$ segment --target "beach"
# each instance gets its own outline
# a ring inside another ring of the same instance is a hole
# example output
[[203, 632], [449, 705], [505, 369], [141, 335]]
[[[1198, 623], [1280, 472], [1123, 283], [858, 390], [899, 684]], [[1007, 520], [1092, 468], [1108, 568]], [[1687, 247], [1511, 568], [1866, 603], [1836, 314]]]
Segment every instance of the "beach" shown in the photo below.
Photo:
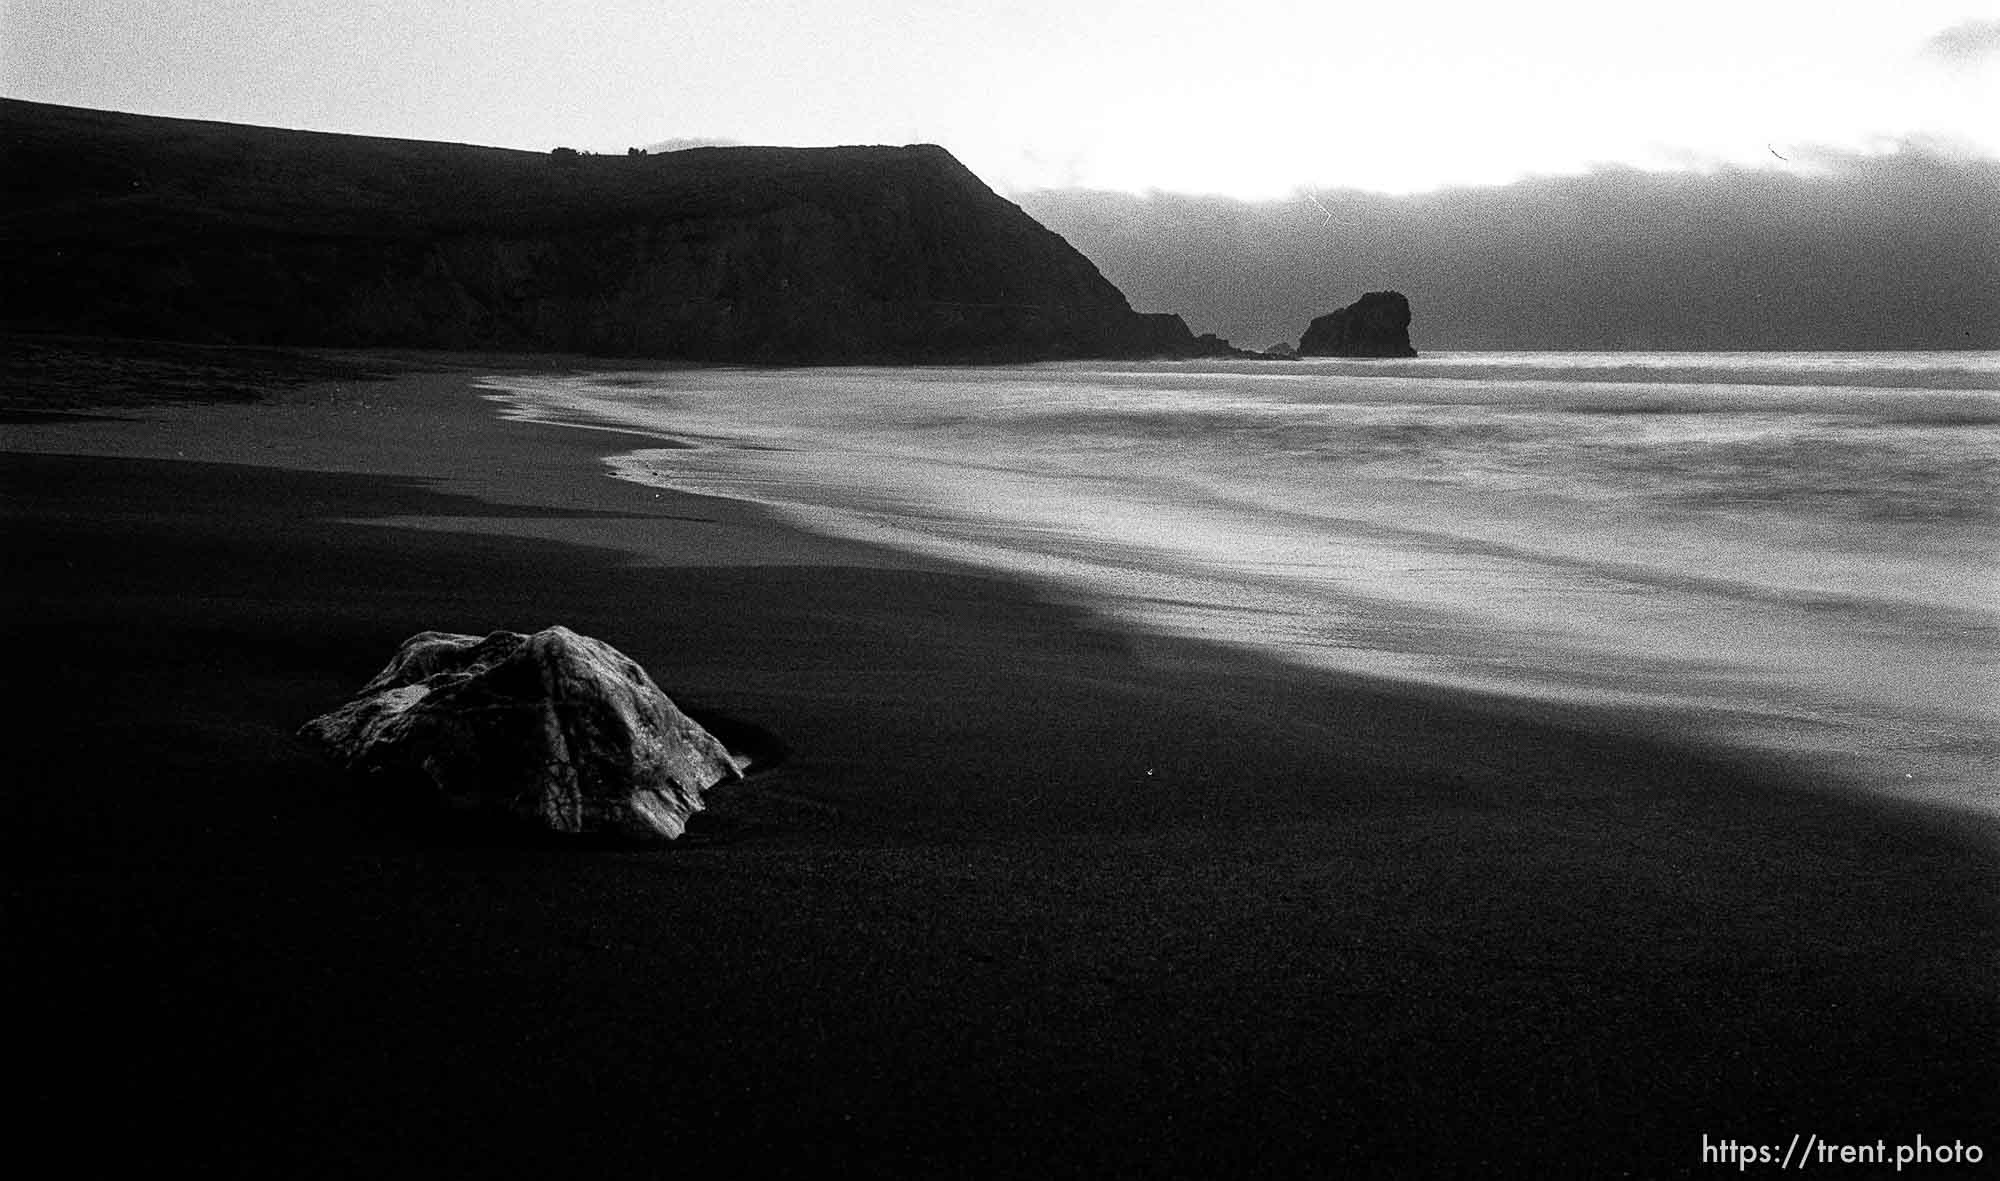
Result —
[[[1136, 630], [1086, 606], [937, 558], [809, 532], [751, 505], [610, 478], [603, 458], [647, 444], [627, 433], [504, 420], [479, 383], [495, 373], [562, 372], [576, 361], [323, 354], [332, 366], [230, 401], [92, 400], [87, 387], [29, 404], [65, 354], [39, 361], [4, 429], [8, 645], [16, 655], [10, 939], [27, 992], [29, 1127], [60, 1127], [70, 1155], [255, 1176], [914, 1172], [1041, 1176], [1365, 1172], [1673, 1175], [1714, 1171], [1703, 1143], [1963, 1141], [2000, 1153], [2000, 844], [1991, 817], [1858, 791], [1774, 756], [1719, 750], [1622, 712], [1315, 670], [1240, 649]], [[370, 798], [293, 733], [349, 696], [415, 631], [533, 630], [556, 622], [612, 643], [759, 761], [670, 847], [574, 847], [435, 827]]]

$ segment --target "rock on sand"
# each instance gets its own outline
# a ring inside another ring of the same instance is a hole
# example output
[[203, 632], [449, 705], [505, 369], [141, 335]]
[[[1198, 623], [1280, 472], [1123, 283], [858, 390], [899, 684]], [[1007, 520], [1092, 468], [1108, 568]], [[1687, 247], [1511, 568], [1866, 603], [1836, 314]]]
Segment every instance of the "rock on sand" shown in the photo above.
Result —
[[673, 839], [682, 833], [690, 814], [703, 809], [702, 792], [720, 781], [741, 778], [740, 769], [720, 742], [679, 710], [637, 663], [600, 641], [556, 625], [529, 636], [501, 630], [485, 637], [426, 631], [410, 638], [355, 700], [306, 724], [300, 733], [323, 744], [351, 770], [375, 774], [405, 773], [429, 781], [448, 804], [509, 815], [553, 832]]

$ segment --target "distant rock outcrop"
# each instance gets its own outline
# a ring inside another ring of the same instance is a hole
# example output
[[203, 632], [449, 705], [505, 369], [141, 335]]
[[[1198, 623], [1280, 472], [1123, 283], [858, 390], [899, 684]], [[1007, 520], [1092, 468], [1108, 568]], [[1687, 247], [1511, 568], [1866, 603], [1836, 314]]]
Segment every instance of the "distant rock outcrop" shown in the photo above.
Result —
[[1204, 333], [1195, 338], [1193, 355], [1202, 357], [1225, 358], [1236, 358], [1251, 357], [1257, 355], [1246, 350], [1237, 348], [1227, 339], [1213, 333]]
[[1365, 294], [1353, 304], [1313, 320], [1299, 343], [1298, 352], [1301, 356], [1360, 357], [1367, 358], [1410, 358], [1418, 355], [1409, 340], [1410, 306], [1405, 296], [1395, 291], [1378, 291]]
[[806, 149], [717, 147], [602, 157], [563, 148], [547, 153], [311, 133], [100, 112], [0, 99], [0, 137], [11, 174], [0, 216], [0, 327], [215, 343], [547, 351], [758, 363], [977, 361], [1206, 355], [1179, 317], [1138, 314], [1094, 264], [935, 145]]
[[719, 741], [675, 707], [642, 668], [610, 646], [558, 626], [529, 635], [502, 631], [483, 637], [426, 631], [409, 639], [355, 701], [305, 724], [300, 733], [323, 744], [352, 771], [397, 774], [428, 781], [446, 804], [502, 814], [554, 832], [671, 839], [681, 834], [690, 815], [703, 808], [702, 792], [720, 781], [742, 777], [739, 768]]

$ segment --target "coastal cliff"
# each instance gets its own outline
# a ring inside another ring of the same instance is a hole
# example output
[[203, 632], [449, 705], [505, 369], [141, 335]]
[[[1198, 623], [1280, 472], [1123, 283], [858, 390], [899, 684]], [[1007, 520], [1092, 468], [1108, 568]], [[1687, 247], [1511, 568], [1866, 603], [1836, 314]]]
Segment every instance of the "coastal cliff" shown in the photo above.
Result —
[[941, 147], [703, 148], [658, 155], [587, 156], [348, 136], [117, 114], [0, 99], [0, 146], [10, 178], [0, 237], [0, 324], [17, 329], [249, 344], [539, 350], [735, 362], [1007, 361], [1073, 357], [1192, 356], [1211, 350], [1175, 315], [1138, 313], [1085, 256], [989, 188]]

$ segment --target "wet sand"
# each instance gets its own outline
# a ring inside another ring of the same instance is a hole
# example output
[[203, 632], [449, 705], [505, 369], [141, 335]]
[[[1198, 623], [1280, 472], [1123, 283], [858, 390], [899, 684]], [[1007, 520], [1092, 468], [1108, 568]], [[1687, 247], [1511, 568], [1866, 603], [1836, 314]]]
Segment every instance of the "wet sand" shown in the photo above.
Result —
[[[9, 932], [28, 1040], [26, 1126], [57, 1129], [71, 1158], [259, 1176], [891, 1172], [1026, 1175], [1381, 1172], [1706, 1174], [1701, 1138], [1784, 1145], [1795, 1132], [1837, 1142], [1964, 1140], [2000, 1153], [2000, 843], [1990, 822], [1880, 801], [1647, 733], [1642, 721], [1320, 676], [1219, 648], [1132, 635], [1012, 584], [782, 528], [744, 508], [611, 481], [598, 462], [621, 438], [498, 420], [462, 373], [434, 358], [395, 379], [277, 386], [259, 402], [62, 410], [11, 415], [5, 430], [6, 636], [12, 657]], [[556, 621], [614, 643], [677, 697], [783, 761], [716, 795], [682, 841], [662, 849], [577, 848], [437, 829], [369, 799], [292, 735], [299, 723], [343, 700], [414, 630], [532, 629]]]

